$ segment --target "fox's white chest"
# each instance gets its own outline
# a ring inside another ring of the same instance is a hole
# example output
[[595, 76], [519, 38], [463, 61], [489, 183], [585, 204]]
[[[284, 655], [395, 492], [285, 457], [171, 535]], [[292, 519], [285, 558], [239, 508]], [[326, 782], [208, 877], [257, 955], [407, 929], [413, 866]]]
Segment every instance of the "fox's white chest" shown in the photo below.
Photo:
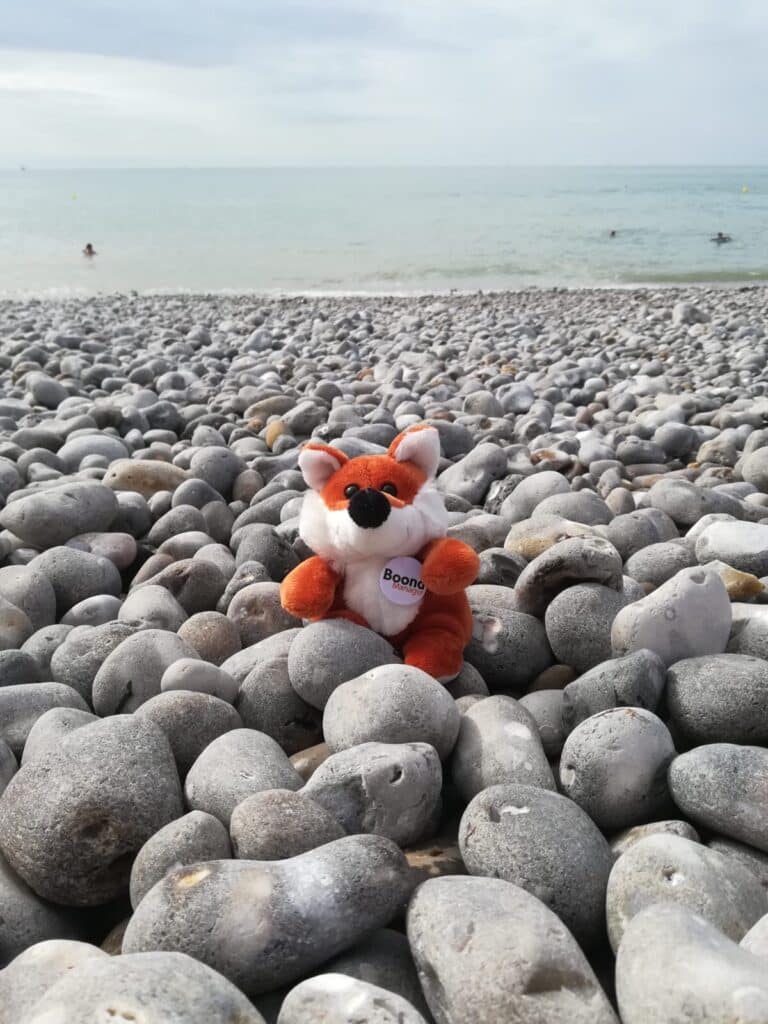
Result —
[[343, 593], [346, 606], [363, 617], [373, 630], [385, 636], [393, 636], [404, 630], [415, 618], [421, 606], [421, 602], [410, 605], [398, 605], [389, 600], [382, 591], [380, 584], [381, 573], [391, 558], [372, 558], [348, 564], [345, 568], [345, 579]]

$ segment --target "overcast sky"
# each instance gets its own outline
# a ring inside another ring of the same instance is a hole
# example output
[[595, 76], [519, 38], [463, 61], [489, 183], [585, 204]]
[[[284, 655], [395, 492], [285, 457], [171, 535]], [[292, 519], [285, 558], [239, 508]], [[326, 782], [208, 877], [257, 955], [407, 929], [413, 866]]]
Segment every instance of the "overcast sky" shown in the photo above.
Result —
[[144, 0], [4, 0], [0, 17], [0, 166], [241, 166], [246, 165], [768, 163], [768, 2], [762, 0]]

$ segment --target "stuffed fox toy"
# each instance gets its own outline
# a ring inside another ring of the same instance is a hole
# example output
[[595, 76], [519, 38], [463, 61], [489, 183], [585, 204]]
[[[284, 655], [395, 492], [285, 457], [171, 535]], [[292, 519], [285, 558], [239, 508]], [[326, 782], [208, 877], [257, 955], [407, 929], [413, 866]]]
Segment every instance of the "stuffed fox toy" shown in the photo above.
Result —
[[479, 563], [475, 551], [463, 542], [445, 537], [448, 522], [445, 506], [433, 483], [440, 456], [439, 434], [434, 427], [416, 426], [401, 433], [392, 443], [387, 454], [350, 458], [331, 446], [311, 442], [303, 447], [298, 464], [308, 485], [300, 516], [299, 530], [302, 540], [316, 553], [290, 572], [280, 587], [281, 604], [292, 616], [312, 620], [345, 618], [383, 634], [402, 654], [405, 662], [447, 682], [461, 670], [464, 648], [472, 634], [472, 617], [464, 590], [475, 580]]

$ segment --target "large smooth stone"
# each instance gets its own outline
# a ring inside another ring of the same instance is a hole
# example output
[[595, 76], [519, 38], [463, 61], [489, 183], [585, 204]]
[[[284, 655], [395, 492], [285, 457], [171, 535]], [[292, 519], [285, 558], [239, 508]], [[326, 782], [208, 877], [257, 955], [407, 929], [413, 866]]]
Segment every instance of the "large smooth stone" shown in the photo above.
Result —
[[88, 598], [100, 595], [120, 596], [122, 586], [120, 572], [109, 559], [65, 546], [51, 547], [34, 558], [29, 564], [31, 569], [38, 571], [47, 577], [52, 585], [56, 599], [57, 616], [60, 617], [71, 608]]
[[18, 764], [15, 755], [8, 744], [4, 740], [0, 739], [0, 797], [8, 783], [18, 769]]
[[197, 658], [197, 654], [189, 645], [172, 633], [157, 629], [146, 629], [130, 635], [106, 657], [95, 676], [93, 683], [92, 697], [94, 709], [100, 716], [131, 713], [152, 697], [161, 692], [161, 681], [166, 668], [181, 658]]
[[172, 492], [188, 478], [188, 472], [170, 463], [154, 460], [120, 459], [113, 463], [103, 478], [103, 484], [115, 491], [134, 491], [147, 499], [159, 492]]
[[465, 660], [476, 668], [491, 690], [522, 690], [554, 661], [543, 625], [537, 618], [517, 610], [515, 592], [506, 587], [486, 585], [476, 585], [468, 588], [467, 593], [474, 622], [473, 635], [465, 651]]
[[672, 722], [689, 741], [698, 744], [723, 742], [765, 745], [768, 741], [768, 663], [761, 659], [735, 654], [721, 654], [679, 661], [670, 667], [667, 678], [667, 704]]
[[282, 789], [270, 789], [249, 796], [235, 807], [230, 820], [230, 831], [235, 857], [245, 860], [281, 860], [296, 856], [344, 836], [346, 832], [331, 813], [304, 793]]
[[279, 789], [299, 790], [304, 783], [289, 761], [287, 755], [271, 737], [251, 729], [234, 729], [213, 740], [201, 753], [188, 772], [185, 784], [185, 797], [190, 808], [207, 811], [228, 826], [235, 807], [249, 796], [264, 790]]
[[487, 1024], [491, 1022], [518, 1021], [533, 1024], [616, 1024], [616, 1018], [586, 958], [568, 929], [552, 911], [522, 888], [500, 879], [456, 877], [429, 879], [415, 891], [407, 915], [408, 936], [426, 1000], [438, 1024]]
[[[14, 1024], [22, 1020], [24, 1016], [53, 985], [85, 961], [107, 957], [106, 953], [90, 943], [64, 939], [49, 939], [36, 942], [20, 952], [0, 975], [0, 1019], [6, 1024]], [[4, 960], [0, 954], [0, 966]]]
[[45, 993], [19, 1024], [51, 1024], [55, 1021], [119, 1024], [211, 1024], [221, 1021], [236, 1024], [264, 1024], [264, 1018], [238, 989], [218, 973], [189, 956], [172, 952], [152, 952], [126, 956], [90, 958], [69, 971]]
[[[82, 937], [83, 925], [76, 913], [67, 908], [57, 906], [42, 899], [15, 873], [2, 855], [0, 855], [0, 938], [0, 969], [34, 944], [53, 939], [77, 939]], [[5, 972], [0, 970], [0, 996], [4, 994]], [[0, 1020], [5, 1009], [5, 1002], [0, 998]], [[8, 1017], [8, 1024], [15, 1024], [13, 1017]]]
[[298, 695], [310, 706], [322, 710], [336, 687], [349, 680], [354, 679], [379, 666], [399, 663], [400, 659], [389, 642], [371, 630], [345, 620], [335, 619], [313, 623], [301, 630], [292, 643], [288, 655], [288, 670], [291, 684]]
[[75, 730], [99, 720], [97, 716], [87, 711], [72, 707], [54, 707], [45, 712], [35, 723], [30, 731], [24, 746], [21, 763], [25, 764], [37, 757], [44, 756], [57, 749], [63, 739]]
[[675, 758], [669, 769], [669, 788], [675, 803], [687, 818], [708, 829], [768, 852], [768, 750], [761, 747], [720, 743], [701, 746]]
[[302, 792], [329, 811], [349, 834], [370, 833], [388, 837], [402, 846], [415, 842], [434, 824], [434, 816], [439, 809], [442, 781], [441, 764], [434, 748], [424, 743], [389, 744], [370, 742], [331, 755], [315, 770]]
[[738, 946], [703, 918], [678, 905], [657, 904], [642, 911], [630, 922], [618, 953], [616, 964], [616, 990], [623, 1024], [722, 1024], [739, 1022], [763, 1024], [768, 1020], [768, 974], [763, 960]]
[[99, 483], [73, 481], [33, 493], [11, 501], [0, 513], [0, 524], [32, 547], [42, 550], [61, 545], [76, 535], [93, 531], [97, 532], [106, 531], [117, 514], [118, 506], [114, 493], [108, 488]]
[[399, 995], [427, 1017], [429, 1013], [419, 981], [407, 937], [401, 932], [388, 927], [376, 931], [350, 949], [345, 951], [324, 965], [323, 970], [337, 974], [343, 974], [380, 987]]
[[139, 851], [133, 863], [130, 878], [130, 894], [131, 906], [135, 909], [149, 890], [173, 868], [202, 861], [231, 858], [232, 851], [227, 830], [217, 818], [202, 811], [192, 811], [187, 814], [167, 824], [148, 839]]
[[664, 689], [667, 670], [658, 655], [646, 649], [641, 649], [623, 657], [608, 660], [594, 667], [566, 686], [563, 692], [562, 720], [565, 732], [569, 732], [592, 715], [616, 707], [637, 707], [655, 711]]
[[631, 846], [616, 862], [609, 878], [606, 899], [608, 935], [613, 949], [618, 949], [627, 925], [636, 914], [651, 904], [670, 902], [677, 903], [702, 916], [735, 941], [739, 941], [759, 918], [768, 911], [768, 897], [757, 878], [743, 865], [698, 843], [677, 835], [657, 833], [645, 837]]
[[180, 690], [205, 693], [234, 704], [239, 690], [239, 684], [225, 672], [216, 666], [196, 658], [181, 658], [170, 665], [165, 671], [161, 679], [161, 692]]
[[504, 879], [525, 889], [553, 910], [583, 946], [593, 944], [602, 936], [605, 917], [605, 892], [614, 858], [608, 843], [589, 817], [572, 800], [547, 790], [523, 785], [490, 786], [474, 797], [464, 812], [459, 829], [459, 848], [469, 874]]
[[65, 905], [84, 906], [104, 903], [126, 892], [133, 856], [153, 833], [183, 812], [179, 779], [168, 741], [157, 727], [130, 716], [118, 716], [81, 727], [63, 739], [57, 750], [29, 762], [13, 777], [0, 800], [0, 848], [15, 871], [42, 897]]
[[578, 673], [583, 673], [614, 657], [611, 641], [611, 630], [617, 615], [628, 605], [640, 596], [638, 585], [625, 579], [623, 588], [618, 590], [595, 583], [578, 584], [563, 591], [549, 604], [545, 614], [546, 635], [556, 659], [560, 664], [569, 665]]
[[0, 595], [26, 615], [35, 631], [51, 625], [56, 621], [56, 596], [52, 585], [47, 576], [29, 566], [15, 565], [0, 568]]
[[52, 683], [31, 683], [6, 686], [0, 686], [0, 739], [8, 745], [15, 756], [20, 757], [28, 737], [35, 723], [48, 711], [53, 708], [74, 708], [84, 712], [89, 709], [80, 694], [67, 685]]
[[159, 629], [176, 633], [187, 619], [187, 614], [172, 594], [164, 587], [146, 584], [134, 589], [128, 594], [117, 615], [118, 620], [129, 624], [136, 629]]
[[475, 703], [463, 714], [451, 764], [453, 782], [466, 802], [489, 786], [505, 783], [516, 783], [554, 790], [555, 782], [541, 742], [537, 724], [531, 713], [513, 698], [499, 695], [482, 699]]
[[685, 658], [722, 653], [727, 645], [731, 627], [731, 605], [725, 585], [718, 574], [704, 568], [681, 569], [673, 578], [646, 597], [622, 609], [615, 618], [611, 633], [614, 655], [620, 656], [642, 648], [653, 650], [667, 666]]
[[414, 667], [403, 665], [385, 665], [374, 669], [359, 677], [342, 684], [333, 691], [323, 712], [323, 735], [333, 753], [370, 741], [386, 743], [423, 742], [433, 746], [443, 761], [450, 753], [458, 735], [460, 715], [454, 700], [442, 685], [426, 673]]
[[276, 1024], [358, 1024], [363, 1021], [368, 1024], [425, 1024], [423, 1016], [402, 997], [385, 989], [342, 974], [326, 973], [305, 980], [292, 989], [282, 1004]]
[[522, 572], [515, 585], [515, 597], [519, 611], [541, 617], [550, 603], [560, 592], [573, 585], [589, 582], [597, 583], [619, 590], [622, 584], [622, 561], [620, 555], [609, 541], [599, 537], [567, 539], [555, 544], [530, 562]]
[[128, 637], [134, 633], [134, 628], [126, 623], [118, 622], [110, 622], [97, 627], [85, 626], [72, 628], [51, 656], [50, 666], [53, 679], [73, 688], [88, 701], [92, 701], [93, 682], [101, 666], [109, 655]]
[[408, 898], [412, 884], [406, 859], [394, 843], [380, 836], [349, 836], [289, 860], [274, 862], [240, 861], [209, 861], [170, 872], [145, 896], [128, 924], [123, 945], [124, 954], [151, 949], [173, 949], [185, 952], [221, 972], [249, 996], [268, 991], [299, 978], [392, 919]]
[[675, 755], [673, 740], [664, 723], [654, 713], [638, 708], [617, 708], [601, 712], [585, 720], [570, 733], [562, 749], [560, 761], [560, 780], [562, 792], [580, 805], [602, 830], [615, 830], [642, 823], [662, 813], [669, 806], [669, 793], [666, 780], [667, 769]]
[[695, 551], [699, 563], [703, 564], [718, 560], [740, 571], [762, 577], [768, 575], [768, 525], [760, 523], [734, 522], [713, 522], [696, 538]]
[[165, 734], [171, 747], [182, 780], [192, 765], [205, 748], [217, 738], [233, 730], [242, 728], [244, 724], [236, 710], [228, 703], [210, 695], [188, 691], [169, 691], [150, 698], [134, 714], [139, 718], [154, 722]]
[[245, 726], [265, 733], [273, 738], [290, 755], [317, 743], [322, 739], [321, 712], [304, 701], [290, 684], [287, 652], [281, 656], [259, 658], [240, 684], [236, 706]]

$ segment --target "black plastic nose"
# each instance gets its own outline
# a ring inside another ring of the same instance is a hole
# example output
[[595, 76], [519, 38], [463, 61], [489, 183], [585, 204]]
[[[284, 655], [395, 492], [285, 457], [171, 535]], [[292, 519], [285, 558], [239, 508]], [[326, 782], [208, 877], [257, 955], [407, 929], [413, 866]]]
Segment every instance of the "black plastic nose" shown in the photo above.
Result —
[[386, 497], [379, 491], [372, 488], [357, 491], [349, 503], [349, 514], [357, 526], [366, 529], [372, 529], [381, 526], [386, 520], [390, 511], [390, 505]]

